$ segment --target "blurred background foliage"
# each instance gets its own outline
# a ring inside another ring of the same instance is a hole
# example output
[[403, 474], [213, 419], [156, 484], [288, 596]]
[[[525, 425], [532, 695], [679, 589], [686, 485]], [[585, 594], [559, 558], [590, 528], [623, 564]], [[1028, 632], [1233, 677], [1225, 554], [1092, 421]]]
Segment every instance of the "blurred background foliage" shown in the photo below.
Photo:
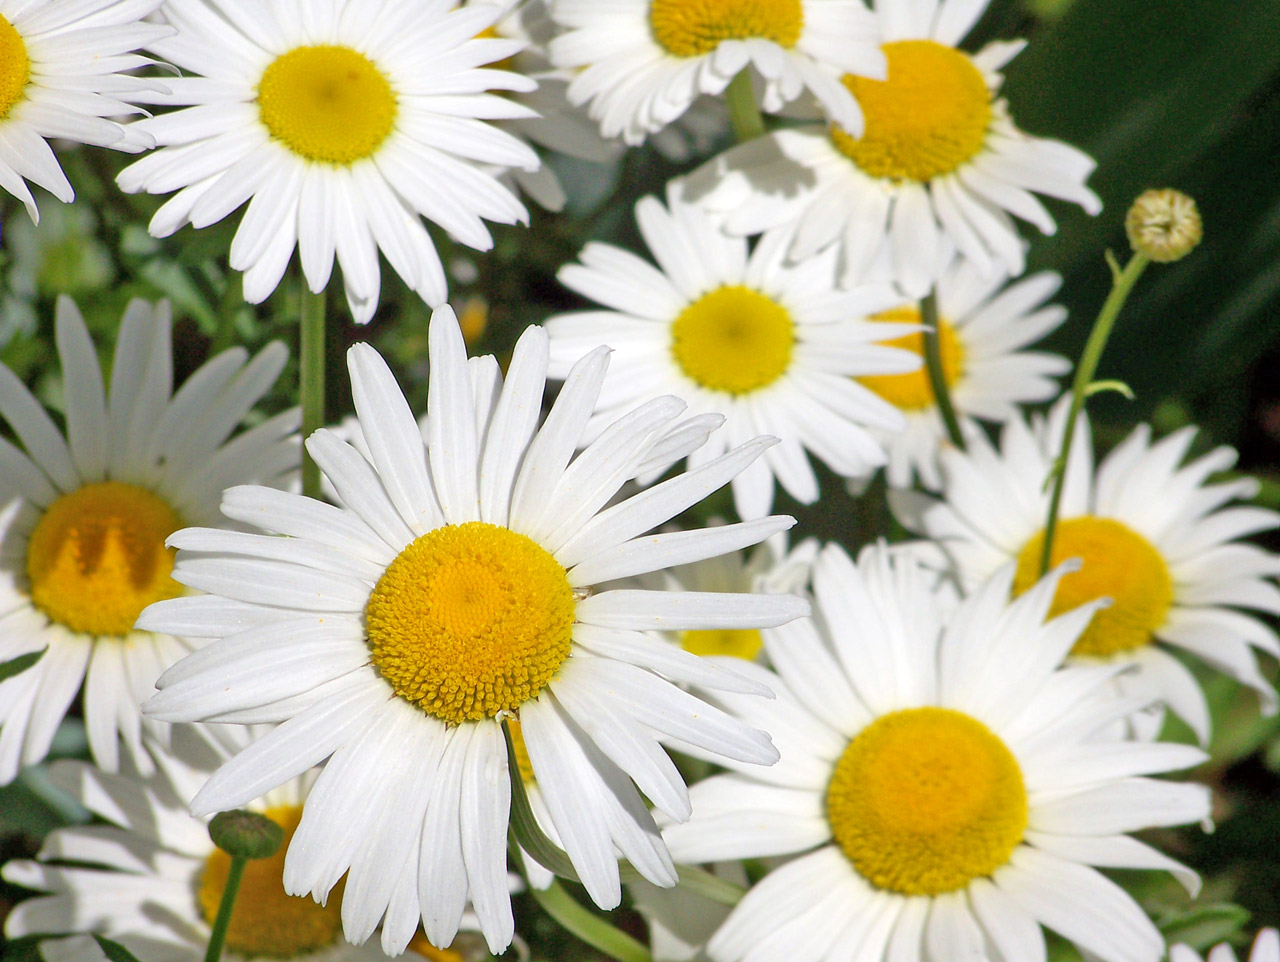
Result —
[[[1161, 434], [1186, 423], [1201, 426], [1197, 451], [1225, 443], [1241, 450], [1240, 469], [1262, 480], [1261, 503], [1280, 508], [1280, 0], [994, 0], [966, 44], [972, 50], [991, 39], [1025, 37], [1029, 46], [1006, 70], [1005, 94], [1016, 122], [1029, 133], [1068, 140], [1097, 159], [1092, 185], [1106, 205], [1098, 219], [1049, 201], [1061, 229], [1051, 238], [1028, 233], [1031, 268], [1060, 271], [1070, 319], [1047, 347], [1076, 358], [1110, 283], [1103, 250], [1127, 257], [1122, 221], [1130, 201], [1146, 187], [1174, 186], [1195, 196], [1205, 221], [1205, 242], [1180, 263], [1150, 267], [1124, 312], [1098, 374], [1130, 383], [1136, 400], [1106, 394], [1090, 401], [1100, 447], [1112, 445], [1140, 420], [1151, 419]], [[178, 380], [214, 352], [241, 345], [253, 351], [275, 337], [296, 348], [297, 273], [262, 306], [247, 306], [225, 258], [239, 215], [211, 228], [153, 240], [144, 228], [161, 199], [126, 195], [114, 188], [114, 175], [130, 158], [78, 148], [61, 155], [78, 200], [67, 208], [45, 196], [37, 229], [7, 194], [0, 204], [0, 357], [58, 410], [61, 390], [52, 341], [53, 302], [59, 292], [75, 296], [107, 358], [119, 316], [130, 297], [173, 301]], [[1204, 891], [1194, 903], [1170, 879], [1146, 873], [1116, 873], [1173, 937], [1203, 948], [1226, 937], [1240, 944], [1255, 928], [1280, 922], [1280, 725], [1259, 715], [1256, 699], [1232, 682], [1202, 672], [1216, 718], [1212, 761], [1195, 775], [1214, 787], [1216, 831], [1158, 832], [1157, 844], [1204, 874]], [[451, 279], [451, 301], [470, 327], [472, 351], [505, 354], [525, 325], [584, 304], [558, 285], [554, 273], [594, 237], [642, 250], [631, 214], [635, 201], [729, 144], [727, 138], [677, 164], [650, 147], [627, 151], [611, 168], [552, 158], [571, 196], [567, 210], [554, 215], [530, 205], [531, 227], [494, 227], [494, 250], [480, 255], [434, 233]], [[335, 420], [351, 410], [343, 359], [348, 344], [368, 338], [393, 362], [416, 410], [424, 407], [427, 308], [385, 267], [381, 308], [368, 328], [351, 324], [337, 283], [330, 284], [329, 415]], [[84, 816], [48, 786], [39, 767], [0, 792], [0, 859], [32, 855], [49, 828]], [[802, 521], [796, 535], [815, 534], [854, 545], [893, 529], [875, 486], [855, 500], [827, 473], [822, 504], [808, 508], [781, 503]], [[535, 958], [593, 957], [585, 948], [531, 919]], [[298, 372], [290, 367], [258, 416], [293, 404]], [[83, 730], [73, 717], [59, 734], [55, 755], [83, 755]], [[729, 512], [726, 498], [699, 507], [702, 515]], [[1069, 946], [1054, 943], [1055, 959], [1076, 958]], [[1, 888], [0, 916], [17, 891]], [[618, 922], [633, 931], [638, 921], [624, 912]]]

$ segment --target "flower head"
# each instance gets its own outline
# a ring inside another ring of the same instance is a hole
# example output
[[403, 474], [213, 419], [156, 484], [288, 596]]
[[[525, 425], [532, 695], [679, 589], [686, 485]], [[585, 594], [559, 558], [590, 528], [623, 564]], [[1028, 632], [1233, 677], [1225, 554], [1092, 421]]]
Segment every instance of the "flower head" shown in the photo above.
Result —
[[1171, 189], [1147, 190], [1136, 199], [1126, 215], [1125, 228], [1131, 245], [1134, 251], [1143, 253], [1153, 261], [1170, 262], [1181, 259], [1197, 246], [1202, 238], [1203, 224], [1197, 207], [1193, 199], [1184, 193]]

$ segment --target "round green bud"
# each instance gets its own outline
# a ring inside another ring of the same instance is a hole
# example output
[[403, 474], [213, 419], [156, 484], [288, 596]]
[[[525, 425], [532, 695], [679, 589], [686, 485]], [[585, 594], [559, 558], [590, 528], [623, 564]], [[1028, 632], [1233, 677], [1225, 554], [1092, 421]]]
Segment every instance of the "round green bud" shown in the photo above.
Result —
[[263, 815], [245, 810], [223, 811], [213, 817], [209, 824], [209, 834], [215, 845], [232, 856], [253, 859], [269, 858], [278, 851], [284, 839], [284, 832], [282, 827]]

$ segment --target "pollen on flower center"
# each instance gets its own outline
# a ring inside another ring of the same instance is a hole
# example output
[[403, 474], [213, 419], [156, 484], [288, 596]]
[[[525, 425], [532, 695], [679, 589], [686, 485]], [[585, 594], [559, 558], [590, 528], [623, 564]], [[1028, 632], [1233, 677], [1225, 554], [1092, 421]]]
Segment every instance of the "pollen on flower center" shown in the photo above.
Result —
[[679, 57], [697, 57], [712, 52], [722, 41], [758, 38], [772, 41], [789, 50], [798, 42], [803, 28], [803, 10], [801, 0], [652, 0], [649, 17], [652, 33], [656, 42], [672, 55]]
[[337, 45], [316, 45], [296, 48], [276, 58], [264, 71], [256, 93], [261, 119], [274, 138], [284, 143], [291, 151], [309, 160], [347, 165], [372, 155], [392, 131], [398, 111], [397, 98], [386, 76], [366, 56], [348, 47]]
[[30, 71], [30, 62], [23, 39], [18, 32], [6, 18], [0, 15], [0, 119], [7, 117], [11, 109], [21, 98], [29, 81]]
[[794, 343], [794, 325], [789, 312], [770, 298], [746, 286], [725, 286], [713, 290], [685, 308], [671, 325], [672, 354], [684, 373], [703, 387], [735, 394], [743, 394], [766, 386], [777, 380], [788, 368]]
[[527, 537], [500, 526], [479, 521], [433, 529], [407, 546], [383, 573], [366, 604], [365, 619], [372, 661], [397, 694], [451, 725], [480, 720], [514, 708], [537, 696], [569, 655], [576, 603], [564, 569], [551, 554]]
[[864, 137], [856, 139], [838, 127], [832, 127], [831, 136], [837, 148], [871, 177], [923, 182], [954, 171], [981, 150], [992, 115], [990, 92], [982, 74], [965, 53], [930, 40], [906, 40], [882, 45], [889, 66], [886, 81], [847, 75], [842, 80], [861, 106], [865, 122]]
[[697, 655], [725, 655], [737, 657], [747, 660], [753, 660], [764, 645], [759, 629], [697, 629], [681, 632], [681, 645], [685, 650]]
[[948, 708], [924, 707], [897, 711], [878, 718], [853, 738], [837, 762], [826, 795], [826, 813], [835, 840], [861, 876], [878, 887], [907, 895], [935, 895], [963, 888], [974, 878], [989, 875], [1006, 862], [1024, 835], [1029, 804], [1019, 764], [1002, 740], [976, 719]]
[[131, 484], [110, 481], [87, 485], [57, 499], [45, 511], [32, 532], [27, 546], [26, 567], [33, 604], [52, 620], [75, 631], [95, 635], [127, 635], [143, 608], [154, 602], [178, 596], [184, 589], [171, 578], [175, 551], [164, 546], [165, 538], [183, 525], [173, 508], [153, 493]]
[[[1141, 535], [1115, 519], [1087, 516], [1060, 521], [1056, 527], [1050, 561], [1051, 567], [1069, 558], [1082, 558], [1083, 568], [1062, 577], [1049, 613], [1051, 617], [1103, 596], [1112, 598], [1112, 605], [1097, 612], [1071, 651], [1076, 655], [1104, 657], [1130, 651], [1152, 642], [1152, 634], [1163, 624], [1173, 600], [1173, 581], [1167, 565], [1158, 550]], [[1016, 597], [1039, 580], [1044, 534], [1042, 530], [1020, 551], [1013, 589]]]
[[[935, 407], [936, 399], [926, 371], [923, 367], [918, 370], [902, 374], [864, 376], [857, 379], [860, 383], [900, 409], [910, 411], [926, 410]], [[953, 388], [963, 371], [964, 348], [953, 325], [940, 317], [938, 321], [939, 342], [944, 379], [949, 389]], [[911, 306], [903, 306], [872, 316], [869, 320], [876, 322], [908, 323], [919, 324], [921, 319], [918, 309]], [[887, 346], [908, 350], [924, 358], [924, 337], [922, 332], [914, 332], [881, 343]]]
[[[260, 957], [285, 959], [320, 950], [334, 943], [341, 931], [341, 886], [332, 892], [326, 905], [321, 905], [306, 897], [288, 895], [284, 890], [282, 876], [286, 851], [301, 818], [302, 806], [278, 806], [262, 813], [284, 829], [284, 841], [276, 854], [264, 859], [251, 859], [246, 864], [227, 934], [226, 948], [242, 958]], [[199, 881], [198, 902], [205, 921], [211, 925], [215, 919], [230, 866], [230, 855], [216, 848], [208, 857]]]

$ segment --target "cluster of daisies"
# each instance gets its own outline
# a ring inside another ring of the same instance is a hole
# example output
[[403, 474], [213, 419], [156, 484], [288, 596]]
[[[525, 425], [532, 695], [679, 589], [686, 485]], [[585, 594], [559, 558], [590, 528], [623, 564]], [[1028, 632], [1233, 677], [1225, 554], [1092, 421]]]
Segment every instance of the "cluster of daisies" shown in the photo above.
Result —
[[[1027, 274], [1019, 221], [1053, 232], [1043, 196], [1098, 210], [1088, 155], [1018, 130], [998, 89], [1020, 41], [961, 48], [989, 0], [0, 0], [0, 186], [39, 217], [29, 184], [74, 201], [50, 140], [142, 153], [115, 178], [121, 191], [167, 195], [148, 227], [160, 239], [242, 214], [227, 256], [250, 304], [265, 301], [295, 263], [300, 285], [321, 293], [339, 266], [349, 314], [362, 324], [378, 313], [381, 257], [434, 310], [426, 336], [427, 407], [415, 412], [387, 362], [366, 343], [346, 355], [355, 418], [302, 435], [300, 412], [258, 410], [287, 364], [284, 345], [218, 353], [176, 385], [169, 306], [135, 300], [120, 318], [108, 371], [74, 301], [59, 299], [52, 327], [62, 374], [54, 413], [4, 366], [0, 372], [0, 752], [0, 782], [38, 769], [85, 817], [49, 834], [35, 859], [7, 862], [3, 879], [31, 892], [6, 917], [7, 937], [37, 936], [47, 962], [201, 959], [212, 936], [238, 959], [376, 960], [410, 951], [437, 962], [528, 952], [511, 897], [527, 888], [557, 921], [556, 876], [571, 878], [603, 910], [630, 901], [650, 923], [647, 948], [576, 905], [575, 933], [658, 962], [1034, 962], [1046, 959], [1046, 929], [1104, 962], [1190, 962], [1107, 869], [1162, 870], [1196, 894], [1198, 876], [1134, 832], [1210, 821], [1210, 790], [1181, 774], [1205, 761], [1211, 717], [1192, 661], [1256, 690], [1262, 711], [1276, 711], [1276, 692], [1256, 654], [1280, 655], [1280, 558], [1243, 540], [1280, 522], [1249, 502], [1255, 482], [1222, 478], [1235, 452], [1191, 453], [1193, 429], [1158, 438], [1143, 424], [1096, 462], [1088, 421], [1061, 392], [1069, 361], [1033, 348], [1065, 321], [1054, 273]], [[554, 211], [567, 202], [551, 156], [606, 164], [645, 141], [688, 170], [633, 210], [648, 256], [594, 240], [558, 272], [563, 287], [596, 306], [552, 316], [521, 334], [508, 358], [469, 357], [437, 242], [491, 249], [490, 225], [528, 222], [524, 197]], [[774, 501], [861, 497], [881, 471], [890, 508], [912, 540], [847, 546], [791, 537]], [[247, 863], [230, 920], [218, 911], [240, 864], [210, 840], [209, 817], [235, 808], [257, 812], [284, 832], [279, 852]], [[68, 712], [82, 716], [91, 760], [45, 761]], [[1151, 214], [1130, 233], [1154, 241], [1198, 231], [1187, 210]], [[726, 486], [734, 518], [691, 524], [704, 500]], [[1200, 745], [1160, 740], [1167, 712], [1185, 721]], [[1252, 962], [1280, 962], [1280, 941], [1260, 933]], [[305, 459], [323, 474], [319, 489], [299, 480]]]

